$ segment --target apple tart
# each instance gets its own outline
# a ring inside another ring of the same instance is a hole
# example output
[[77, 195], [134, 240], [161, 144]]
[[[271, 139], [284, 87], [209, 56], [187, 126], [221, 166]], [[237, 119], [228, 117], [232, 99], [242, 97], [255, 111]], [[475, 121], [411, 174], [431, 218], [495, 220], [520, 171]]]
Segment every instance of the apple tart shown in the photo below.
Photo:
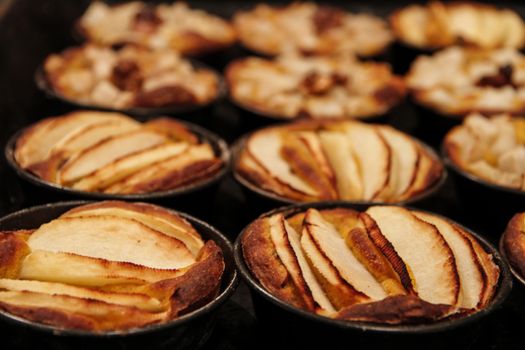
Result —
[[194, 65], [173, 50], [157, 50], [153, 51], [133, 46], [127, 46], [117, 49], [89, 44], [68, 49], [61, 53], [48, 56], [44, 63], [45, 80], [53, 92], [66, 99], [80, 104], [115, 109], [146, 108], [159, 108], [189, 106], [202, 106], [210, 103], [218, 97], [220, 88], [219, 76], [212, 70]]
[[495, 6], [473, 2], [456, 2], [446, 3], [439, 1], [431, 1], [426, 5], [414, 4], [398, 10], [391, 16], [390, 21], [394, 35], [402, 42], [416, 48], [430, 50], [456, 45], [492, 49], [504, 47], [522, 48], [525, 44], [525, 24], [517, 13], [509, 9], [502, 9]]
[[111, 6], [99, 1], [94, 1], [79, 20], [78, 25], [80, 33], [92, 42], [106, 46], [116, 46], [124, 44], [133, 44], [152, 49], [171, 49], [183, 54], [194, 55], [203, 54], [216, 51], [233, 45], [237, 40], [234, 28], [228, 21], [204, 11], [190, 8], [185, 2], [174, 2], [170, 4], [162, 4], [154, 5], [137, 1]]
[[14, 152], [14, 158], [19, 167], [35, 175], [46, 182], [77, 191], [98, 192], [109, 194], [133, 194], [166, 191], [202, 182], [218, 173], [224, 165], [224, 160], [216, 152], [208, 141], [190, 130], [183, 124], [172, 119], [161, 117], [142, 123], [121, 114], [115, 113], [88, 111], [77, 111], [64, 115], [45, 119], [24, 130], [17, 140]]
[[501, 249], [503, 249], [508, 260], [511, 266], [517, 274], [519, 276], [525, 281], [525, 213], [517, 213], [510, 221], [503, 235]]
[[474, 236], [448, 219], [425, 212], [415, 211], [395, 206], [373, 206], [364, 212], [346, 208], [323, 209], [319, 210], [312, 208], [284, 216], [282, 212], [259, 218], [246, 228], [241, 238], [242, 249], [245, 262], [256, 280], [271, 294], [281, 300], [298, 308], [331, 318], [384, 324], [427, 323], [447, 318], [462, 316], [481, 310], [489, 304], [497, 288], [499, 277], [499, 268]]
[[221, 249], [213, 240], [205, 241], [187, 220], [173, 212], [151, 204], [105, 201], [76, 207], [57, 218], [32, 230], [24, 230], [0, 232], [0, 310], [30, 321], [66, 329], [76, 329], [98, 332], [133, 329], [167, 322], [196, 309], [213, 300], [218, 293], [225, 266]]
[[241, 145], [235, 166], [237, 175], [242, 180], [269, 194], [274, 194], [286, 201], [304, 201], [339, 200], [377, 202], [398, 202], [410, 200], [424, 193], [433, 187], [443, 177], [443, 166], [436, 156], [427, 148], [407, 135], [388, 126], [366, 124], [353, 121], [310, 121], [263, 129], [248, 136]]
[[240, 59], [228, 65], [225, 75], [230, 88], [230, 96], [238, 105], [274, 118], [290, 119], [295, 118], [363, 118], [384, 115], [404, 99], [406, 90], [402, 79], [394, 75], [388, 64], [373, 62], [361, 62], [348, 55], [329, 57], [304, 57], [294, 54], [286, 54], [274, 59], [266, 59], [254, 57]]
[[525, 191], [525, 119], [503, 115], [499, 115], [488, 118], [478, 114], [470, 114], [461, 125], [454, 128], [446, 135], [444, 142], [444, 149], [452, 162], [461, 169], [474, 176], [494, 184], [518, 190]]
[[380, 18], [370, 14], [354, 14], [333, 6], [318, 5], [312, 2], [296, 2], [285, 6], [278, 6], [274, 7], [264, 4], [260, 4], [248, 11], [240, 11], [234, 15], [233, 21], [240, 40], [243, 45], [253, 51], [268, 55], [275, 55], [287, 52], [294, 51], [309, 55], [331, 55], [337, 53], [352, 53], [362, 56], [374, 56], [384, 53], [393, 40], [388, 24]]
[[453, 47], [439, 52], [431, 56], [420, 56], [414, 61], [406, 78], [406, 83], [415, 101], [420, 104], [440, 114], [456, 116], [463, 116], [471, 112], [479, 112], [485, 114], [492, 114], [505, 113], [518, 114], [525, 111], [525, 58], [520, 52], [509, 48], [488, 51], [476, 49]]

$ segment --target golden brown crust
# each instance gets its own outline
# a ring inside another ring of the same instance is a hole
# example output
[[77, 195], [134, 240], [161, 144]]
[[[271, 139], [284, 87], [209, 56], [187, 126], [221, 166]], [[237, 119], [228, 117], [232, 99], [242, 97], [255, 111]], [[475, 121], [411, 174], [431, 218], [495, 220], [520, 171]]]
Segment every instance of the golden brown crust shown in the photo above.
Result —
[[525, 278], [525, 214], [521, 213], [513, 216], [508, 224], [503, 236], [503, 245], [511, 266], [515, 269], [522, 278]]
[[23, 237], [31, 231], [23, 230], [20, 231], [8, 231], [0, 232], [0, 278], [16, 278], [20, 270], [23, 259], [31, 252]]
[[337, 314], [336, 318], [347, 320], [377, 323], [397, 324], [404, 323], [428, 323], [447, 316], [455, 310], [451, 305], [437, 304], [432, 304], [412, 295], [399, 295], [397, 296], [391, 296], [379, 301], [362, 304], [358, 304], [350, 306], [342, 310]]

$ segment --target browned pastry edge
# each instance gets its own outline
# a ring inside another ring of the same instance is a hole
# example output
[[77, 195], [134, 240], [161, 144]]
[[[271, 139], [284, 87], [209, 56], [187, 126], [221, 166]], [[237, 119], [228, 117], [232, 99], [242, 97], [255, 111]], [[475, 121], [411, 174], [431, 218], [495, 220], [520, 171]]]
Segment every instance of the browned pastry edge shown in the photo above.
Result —
[[278, 298], [298, 308], [307, 309], [307, 305], [298, 293], [290, 275], [277, 254], [269, 233], [268, 222], [267, 218], [259, 218], [249, 225], [245, 230], [241, 240], [242, 244], [242, 249], [244, 258], [250, 270], [261, 284], [272, 294]]
[[425, 301], [414, 295], [400, 295], [396, 296], [391, 296], [379, 301], [361, 304], [356, 304], [343, 309], [338, 312], [336, 318], [339, 319], [377, 323], [395, 324], [406, 323], [422, 323], [431, 322], [441, 318], [445, 317], [455, 310], [453, 306], [441, 304], [433, 304]]
[[0, 232], [0, 278], [16, 278], [20, 269], [23, 258], [29, 254], [30, 250], [25, 240], [25, 236], [33, 231], [21, 230], [19, 231], [8, 231]]
[[511, 265], [522, 278], [525, 278], [525, 224], [524, 226], [525, 218], [524, 212], [513, 216], [503, 234], [503, 247]]

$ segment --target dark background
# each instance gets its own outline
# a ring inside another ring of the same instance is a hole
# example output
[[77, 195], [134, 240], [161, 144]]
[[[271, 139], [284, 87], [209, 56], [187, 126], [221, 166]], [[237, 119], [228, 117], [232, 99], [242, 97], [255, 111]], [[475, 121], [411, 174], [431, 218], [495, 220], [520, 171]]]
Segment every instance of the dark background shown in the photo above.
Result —
[[[86, 0], [0, 0], [0, 144], [2, 151], [9, 136], [21, 128], [44, 117], [65, 112], [71, 109], [60, 102], [48, 98], [35, 87], [34, 80], [34, 71], [48, 54], [76, 44], [72, 29], [74, 22], [90, 3]], [[242, 283], [231, 301], [222, 308], [217, 328], [206, 346], [207, 349], [233, 349], [256, 348], [269, 337], [261, 332], [254, 315], [247, 287]], [[502, 310], [491, 316], [483, 331], [471, 339], [467, 348], [478, 349], [524, 349], [522, 333], [525, 316], [525, 294], [515, 290]], [[232, 178], [228, 176], [222, 182], [215, 198], [210, 198], [213, 209], [208, 221], [234, 240], [238, 233], [257, 213], [246, 208], [257, 207], [257, 203], [247, 203], [245, 196]], [[505, 226], [500, 222], [490, 226], [490, 217], [480, 217], [468, 212], [458, 199], [452, 182], [448, 181], [444, 188], [435, 198], [428, 209], [447, 215], [485, 235], [495, 243]], [[0, 216], [40, 202], [46, 202], [46, 198], [35, 198], [23, 188], [16, 176], [6, 165], [4, 157], [0, 157]], [[248, 130], [241, 121], [242, 115], [226, 101], [217, 105], [210, 117], [209, 128], [231, 142]], [[349, 9], [369, 12], [386, 17], [394, 8], [418, 1], [369, 1], [355, 2], [329, 2]], [[227, 17], [239, 9], [250, 7], [257, 2], [240, 0], [224, 1], [189, 1], [190, 5]], [[395, 126], [411, 133], [422, 119], [411, 105], [407, 104], [391, 120]], [[513, 7], [525, 17], [525, 3], [501, 1], [497, 5]], [[217, 69], [222, 69], [222, 61], [210, 62]], [[486, 205], [498, 205], [488, 199]], [[275, 348], [284, 348], [287, 344], [280, 344]], [[266, 1], [270, 3], [283, 3], [274, 1]]]

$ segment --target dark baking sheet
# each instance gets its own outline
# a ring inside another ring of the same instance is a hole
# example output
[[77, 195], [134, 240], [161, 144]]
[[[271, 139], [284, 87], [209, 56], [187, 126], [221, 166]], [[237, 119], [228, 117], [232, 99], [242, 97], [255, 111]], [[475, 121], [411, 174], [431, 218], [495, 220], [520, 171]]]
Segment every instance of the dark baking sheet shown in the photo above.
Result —
[[[22, 127], [44, 117], [68, 111], [69, 107], [48, 98], [35, 87], [33, 76], [35, 70], [48, 53], [60, 50], [76, 43], [71, 29], [74, 21], [81, 14], [90, 2], [86, 0], [0, 0], [0, 144], [2, 151], [9, 136]], [[263, 344], [273, 344], [275, 348], [286, 348], [286, 343], [274, 344], [271, 336], [263, 332], [255, 317], [247, 287], [242, 283], [234, 296], [220, 311], [216, 329], [204, 349], [238, 349], [259, 348]], [[502, 310], [492, 315], [482, 331], [467, 341], [469, 349], [524, 349], [521, 333], [525, 319], [525, 294], [519, 287], [515, 289]], [[213, 209], [209, 222], [217, 227], [233, 240], [244, 226], [257, 215], [257, 203], [247, 202], [241, 189], [229, 175], [221, 184], [217, 195], [212, 200]], [[504, 227], [501, 221], [495, 222], [489, 217], [482, 217], [468, 211], [456, 197], [453, 185], [450, 179], [427, 209], [446, 215], [486, 236], [495, 244]], [[0, 216], [34, 204], [46, 202], [45, 196], [36, 198], [30, 193], [24, 192], [21, 184], [13, 172], [6, 167], [4, 158], [0, 156]], [[215, 107], [207, 127], [231, 142], [250, 129], [242, 121], [242, 114], [226, 101]], [[385, 16], [395, 8], [414, 1], [369, 1], [363, 2], [330, 2], [354, 10], [361, 10]], [[190, 1], [191, 5], [228, 17], [237, 9], [249, 7], [258, 2], [241, 0], [221, 1]], [[412, 105], [406, 103], [391, 121], [398, 128], [413, 133], [424, 116], [418, 114]], [[243, 50], [231, 50], [226, 56], [208, 57], [206, 61], [221, 70], [228, 55], [236, 55]], [[525, 4], [518, 1], [499, 1], [497, 5], [513, 7], [525, 17]], [[11, 338], [0, 329], [0, 339], [16, 344], [17, 340]], [[486, 205], [497, 205], [488, 199]]]

